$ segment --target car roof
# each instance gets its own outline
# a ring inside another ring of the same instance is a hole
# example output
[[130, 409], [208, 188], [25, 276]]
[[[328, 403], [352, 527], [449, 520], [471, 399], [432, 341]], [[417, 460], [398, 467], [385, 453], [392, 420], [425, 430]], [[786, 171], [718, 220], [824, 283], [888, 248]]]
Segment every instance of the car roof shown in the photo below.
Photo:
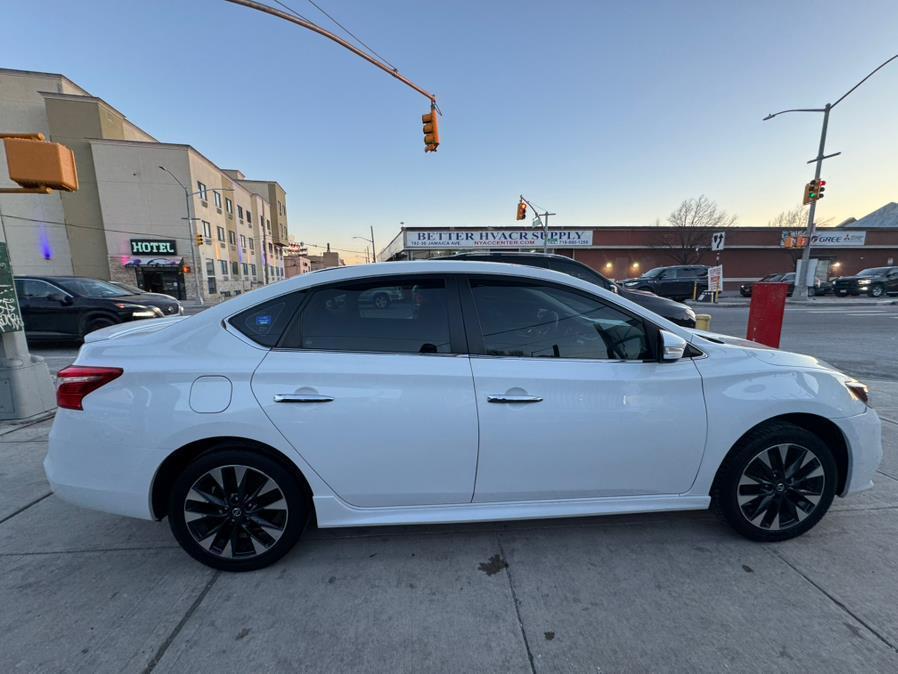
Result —
[[51, 276], [35, 275], [25, 274], [23, 275], [15, 275], [14, 278], [19, 279], [29, 279], [50, 281], [57, 280], [102, 280], [100, 279], [95, 279], [91, 277], [75, 276], [67, 275]]

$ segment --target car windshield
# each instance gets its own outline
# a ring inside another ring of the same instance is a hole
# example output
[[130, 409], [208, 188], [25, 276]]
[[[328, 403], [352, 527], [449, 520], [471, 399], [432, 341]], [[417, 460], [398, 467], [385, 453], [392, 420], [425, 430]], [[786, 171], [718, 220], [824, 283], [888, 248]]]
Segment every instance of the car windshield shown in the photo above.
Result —
[[654, 268], [649, 270], [642, 275], [645, 278], [652, 278], [657, 276], [664, 270], [663, 266], [658, 268]]
[[779, 279], [781, 275], [779, 274], [769, 274], [761, 279], [762, 282], [770, 282], [775, 281]]
[[891, 268], [887, 267], [880, 267], [876, 268], [871, 268], [865, 269], [859, 272], [857, 276], [876, 276], [881, 275], [887, 272]]
[[122, 289], [104, 281], [92, 279], [85, 279], [77, 278], [75, 279], [58, 279], [56, 282], [66, 290], [76, 295], [91, 298], [104, 298], [123, 297], [132, 294]]
[[118, 282], [114, 284], [114, 285], [126, 291], [131, 294], [142, 294], [145, 292], [138, 287], [123, 283]]

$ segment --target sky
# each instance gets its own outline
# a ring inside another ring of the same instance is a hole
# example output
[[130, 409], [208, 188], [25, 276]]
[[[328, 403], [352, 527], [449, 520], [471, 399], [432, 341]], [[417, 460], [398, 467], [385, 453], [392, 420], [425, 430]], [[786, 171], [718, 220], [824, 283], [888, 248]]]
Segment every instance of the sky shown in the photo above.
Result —
[[[286, 22], [221, 0], [6, 0], [0, 66], [63, 73], [162, 141], [191, 144], [223, 168], [239, 168], [250, 178], [277, 179], [288, 192], [290, 234], [314, 247], [330, 243], [350, 262], [358, 262], [372, 226], [379, 251], [405, 226], [512, 226], [519, 193], [557, 214], [550, 222], [558, 226], [639, 225], [662, 221], [684, 199], [706, 194], [745, 225], [766, 225], [777, 213], [798, 206], [817, 149], [822, 115], [798, 112], [763, 122], [765, 114], [792, 107], [819, 107], [838, 98], [879, 63], [898, 52], [898, 4], [892, 0], [743, 1], [469, 0], [436, 3], [417, 0], [315, 0], [417, 84], [436, 93], [442, 112], [439, 152], [424, 154], [420, 115], [430, 110], [427, 99], [332, 42]], [[898, 197], [898, 59], [839, 104], [831, 114], [826, 152], [843, 152], [825, 163], [826, 198], [818, 204], [818, 220], [835, 224], [851, 216], [859, 217]], [[285, 0], [294, 10], [327, 27], [334, 26], [306, 0]]]

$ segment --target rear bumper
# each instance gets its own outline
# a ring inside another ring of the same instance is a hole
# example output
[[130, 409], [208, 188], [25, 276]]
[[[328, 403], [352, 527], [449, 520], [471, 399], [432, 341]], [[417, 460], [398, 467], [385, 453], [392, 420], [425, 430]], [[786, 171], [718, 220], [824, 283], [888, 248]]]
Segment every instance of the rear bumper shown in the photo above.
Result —
[[158, 462], [152, 452], [144, 451], [132, 445], [122, 444], [122, 438], [104, 438], [104, 429], [98, 425], [81, 423], [81, 412], [59, 409], [49, 436], [49, 449], [43, 465], [48, 480], [55, 494], [72, 504], [109, 513], [153, 520], [150, 505], [150, 490]]
[[883, 455], [881, 433], [881, 422], [877, 413], [872, 409], [867, 409], [864, 413], [851, 417], [840, 419], [834, 421], [842, 431], [846, 439], [849, 452], [849, 469], [844, 491], [839, 495], [844, 496], [866, 490], [873, 486], [873, 478], [880, 464]]

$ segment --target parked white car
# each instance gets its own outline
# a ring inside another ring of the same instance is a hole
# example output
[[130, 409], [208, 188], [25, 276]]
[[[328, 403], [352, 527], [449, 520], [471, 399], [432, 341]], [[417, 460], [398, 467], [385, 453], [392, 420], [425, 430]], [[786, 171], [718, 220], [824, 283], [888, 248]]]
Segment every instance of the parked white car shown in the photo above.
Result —
[[[319, 527], [461, 522], [703, 509], [713, 501], [736, 531], [758, 541], [780, 541], [806, 532], [821, 519], [834, 498], [869, 488], [882, 454], [879, 416], [868, 406], [866, 387], [812, 357], [724, 341], [679, 327], [621, 297], [565, 274], [513, 264], [425, 261], [345, 267], [305, 275], [248, 293], [198, 314], [114, 326], [89, 334], [74, 365], [60, 372], [59, 403], [44, 468], [55, 492], [69, 502], [117, 514], [157, 520], [167, 516], [175, 537], [189, 554], [212, 567], [235, 571], [261, 568], [286, 554], [313, 516]], [[382, 306], [370, 299], [385, 292], [392, 300]]]

